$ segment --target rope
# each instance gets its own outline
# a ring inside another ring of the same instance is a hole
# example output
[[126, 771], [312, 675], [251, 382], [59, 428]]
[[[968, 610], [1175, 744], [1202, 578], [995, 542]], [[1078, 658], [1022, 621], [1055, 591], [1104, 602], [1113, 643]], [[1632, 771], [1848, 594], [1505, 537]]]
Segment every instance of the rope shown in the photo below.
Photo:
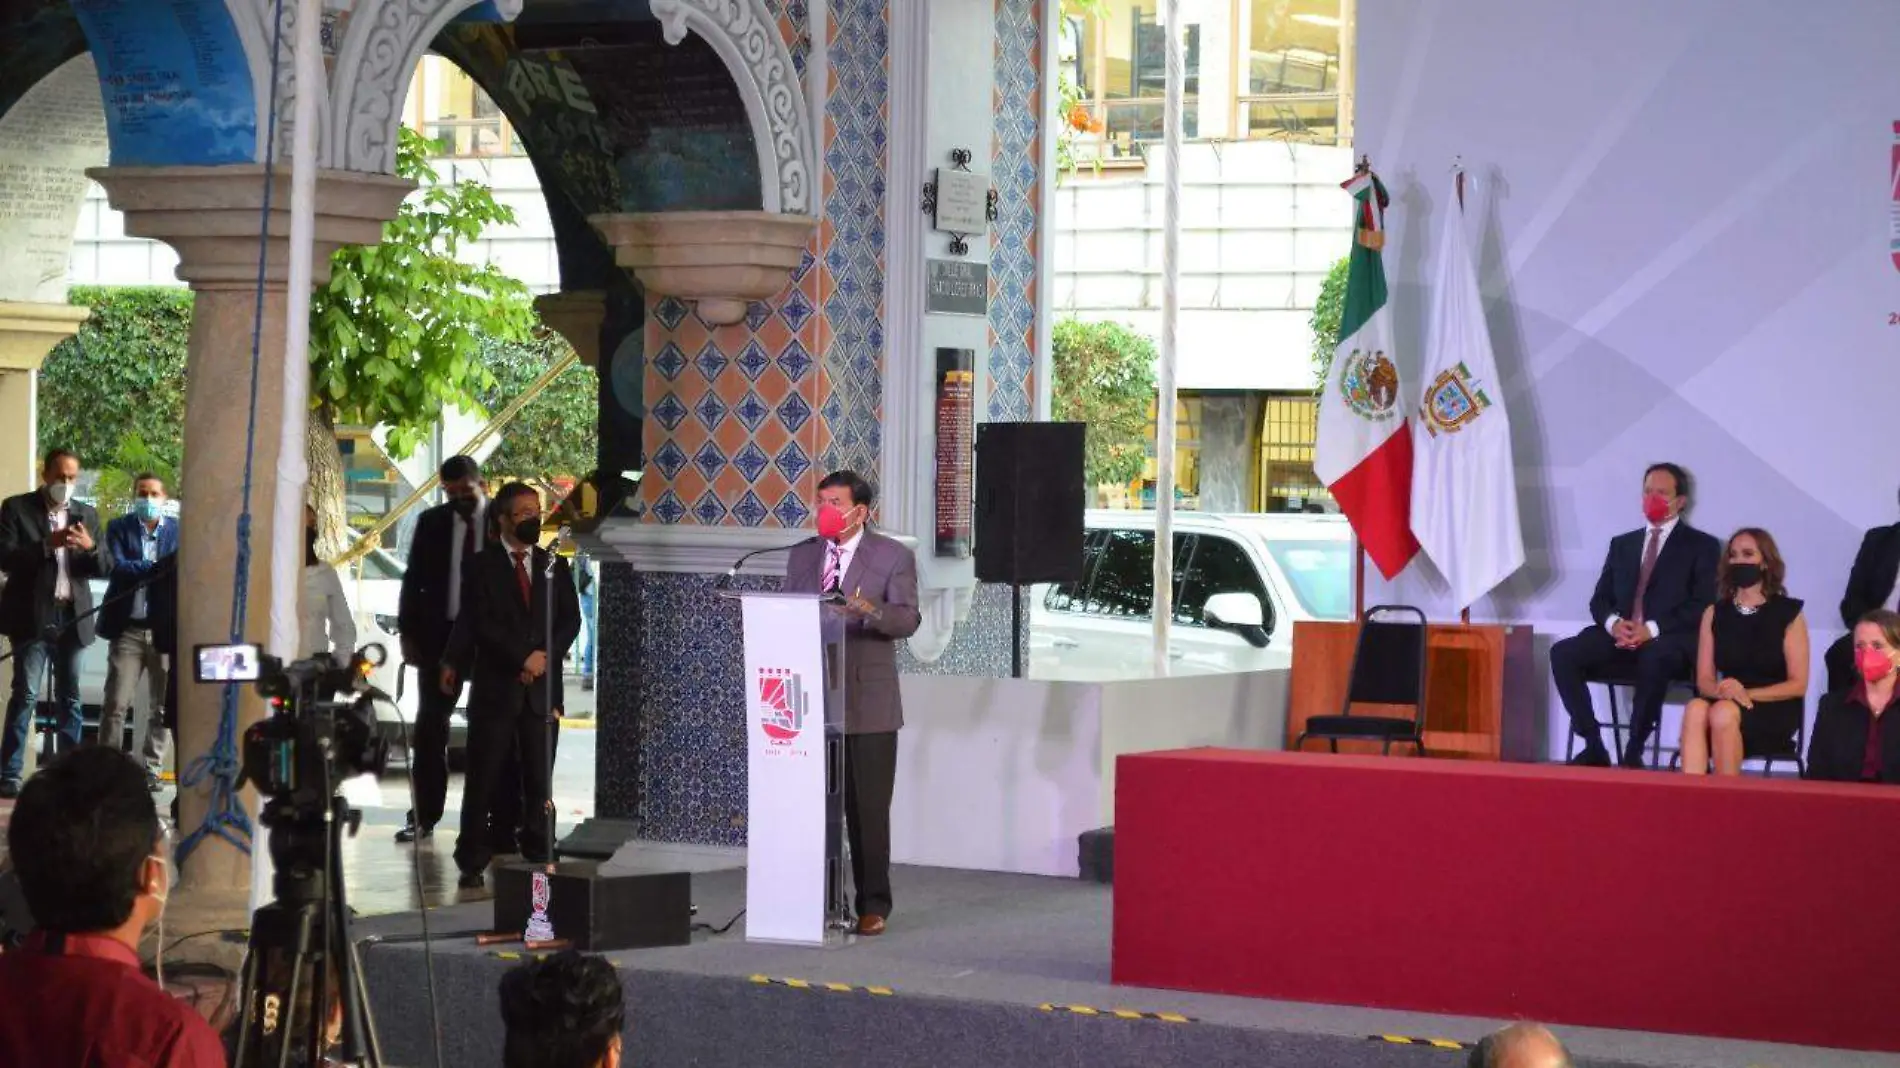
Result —
[[[236, 566], [231, 617], [230, 642], [241, 642], [246, 623], [251, 554], [252, 516], [251, 512], [262, 339], [279, 100], [279, 82], [283, 29], [283, 0], [275, 0], [263, 191], [260, 217], [257, 284], [254, 315], [242, 503], [236, 529]], [[223, 689], [221, 714], [216, 739], [208, 752], [192, 761], [180, 774], [180, 789], [196, 788], [208, 781], [211, 797], [205, 820], [177, 845], [176, 862], [180, 867], [206, 838], [216, 835], [247, 855], [251, 853], [254, 831], [237, 789], [241, 770], [237, 740], [238, 684], [228, 682]]]

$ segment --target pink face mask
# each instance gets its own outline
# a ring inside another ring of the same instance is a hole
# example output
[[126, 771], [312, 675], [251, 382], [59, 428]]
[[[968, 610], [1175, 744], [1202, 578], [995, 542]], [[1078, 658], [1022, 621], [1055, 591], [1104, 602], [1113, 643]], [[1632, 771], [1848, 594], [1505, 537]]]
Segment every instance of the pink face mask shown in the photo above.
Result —
[[1643, 499], [1643, 511], [1646, 518], [1651, 524], [1659, 524], [1666, 520], [1669, 513], [1669, 500], [1660, 494], [1646, 494]]
[[846, 513], [829, 504], [819, 506], [816, 517], [816, 525], [819, 535], [828, 540], [836, 541], [843, 535], [849, 525]]
[[1885, 677], [1894, 670], [1894, 664], [1888, 654], [1874, 648], [1862, 648], [1857, 650], [1855, 656], [1856, 666], [1864, 680], [1868, 682], [1875, 682]]

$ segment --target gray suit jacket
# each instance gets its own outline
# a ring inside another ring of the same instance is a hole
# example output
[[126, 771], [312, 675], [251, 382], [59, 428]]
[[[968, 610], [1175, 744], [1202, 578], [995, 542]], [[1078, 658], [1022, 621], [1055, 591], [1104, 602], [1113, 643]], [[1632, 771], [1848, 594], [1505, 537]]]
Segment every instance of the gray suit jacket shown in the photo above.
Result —
[[[845, 656], [848, 674], [845, 731], [852, 734], [895, 732], [903, 726], [896, 653], [896, 642], [915, 634], [920, 624], [915, 556], [904, 545], [867, 528], [839, 586], [843, 594], [860, 596], [882, 608], [876, 619], [854, 620], [847, 626]], [[791, 549], [783, 591], [821, 593], [827, 543], [815, 539]]]

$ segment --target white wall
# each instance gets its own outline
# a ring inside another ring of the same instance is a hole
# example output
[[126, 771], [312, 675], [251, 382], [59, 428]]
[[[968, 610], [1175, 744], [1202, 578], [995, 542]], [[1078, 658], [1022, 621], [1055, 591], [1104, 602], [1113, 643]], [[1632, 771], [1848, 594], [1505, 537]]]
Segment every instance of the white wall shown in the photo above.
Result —
[[[1695, 524], [1721, 537], [1744, 524], [1764, 525], [1781, 542], [1793, 595], [1807, 598], [1816, 654], [1843, 629], [1835, 607], [1863, 529], [1893, 522], [1900, 461], [1891, 426], [1900, 384], [1900, 274], [1888, 248], [1896, 200], [1891, 156], [1900, 104], [1900, 11], [1888, 0], [1671, 0], [1609, 0], [1587, 5], [1557, 0], [1361, 0], [1357, 138], [1393, 194], [1388, 253], [1402, 360], [1416, 353], [1432, 241], [1449, 199], [1447, 166], [1460, 153], [1477, 178], [1471, 220], [1513, 434], [1530, 563], [1472, 616], [1527, 621], [1544, 634], [1569, 634], [1582, 624], [1609, 537], [1639, 525], [1638, 479], [1649, 461], [1681, 461], [1698, 479]], [[1399, 577], [1396, 596], [1450, 614], [1417, 567]]]
[[[1351, 205], [1340, 186], [1351, 174], [1352, 152], [1344, 147], [1289, 144], [1280, 140], [1191, 144], [1183, 147], [1181, 314], [1179, 384], [1183, 389], [1304, 390], [1312, 388], [1310, 314], [1328, 269], [1349, 250]], [[1164, 163], [1157, 151], [1142, 174], [1092, 176], [1086, 167], [1063, 181], [1055, 191], [1055, 310], [1058, 315], [1124, 322], [1155, 337], [1159, 335], [1162, 289], [1161, 236]]]

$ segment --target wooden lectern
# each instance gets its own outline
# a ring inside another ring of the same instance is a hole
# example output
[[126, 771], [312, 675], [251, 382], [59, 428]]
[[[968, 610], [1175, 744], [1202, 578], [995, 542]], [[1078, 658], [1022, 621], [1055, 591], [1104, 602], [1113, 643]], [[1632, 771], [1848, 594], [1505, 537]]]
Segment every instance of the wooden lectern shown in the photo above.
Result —
[[[1544, 717], [1540, 715], [1532, 653], [1533, 629], [1524, 625], [1446, 623], [1427, 625], [1426, 715], [1425, 744], [1430, 757], [1521, 762], [1541, 761], [1547, 752]], [[1290, 750], [1309, 717], [1340, 714], [1360, 625], [1356, 622], [1301, 621], [1295, 624], [1285, 744]], [[1340, 742], [1339, 752], [1379, 755], [1379, 742]], [[1390, 706], [1357, 705], [1354, 714], [1411, 715]], [[1392, 755], [1412, 758], [1410, 746], [1396, 746]], [[1309, 751], [1331, 751], [1324, 743], [1308, 741]]]

